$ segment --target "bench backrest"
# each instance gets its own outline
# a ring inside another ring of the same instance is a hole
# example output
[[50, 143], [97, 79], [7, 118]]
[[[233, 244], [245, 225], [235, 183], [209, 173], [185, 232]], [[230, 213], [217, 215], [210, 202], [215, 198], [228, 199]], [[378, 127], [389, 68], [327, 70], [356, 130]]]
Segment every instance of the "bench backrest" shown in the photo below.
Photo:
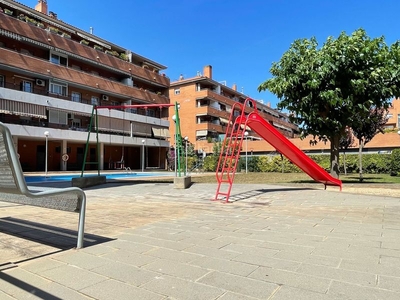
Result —
[[2, 192], [20, 194], [26, 194], [28, 190], [23, 174], [18, 155], [15, 148], [10, 130], [4, 124], [0, 122], [0, 189]]

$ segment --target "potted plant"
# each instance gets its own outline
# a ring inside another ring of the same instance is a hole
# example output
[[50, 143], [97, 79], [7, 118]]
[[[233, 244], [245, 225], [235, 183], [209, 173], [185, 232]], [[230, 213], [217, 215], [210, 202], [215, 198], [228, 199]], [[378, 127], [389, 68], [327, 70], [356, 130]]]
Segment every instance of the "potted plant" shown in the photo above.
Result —
[[94, 45], [93, 48], [99, 51], [103, 51], [103, 47], [102, 47], [98, 45]]
[[62, 33], [62, 35], [61, 36], [65, 38], [71, 39], [71, 35], [67, 33]]
[[86, 40], [82, 39], [80, 42], [80, 44], [87, 45], [85, 46], [89, 45], [89, 42]]
[[26, 16], [25, 15], [21, 13], [21, 15], [20, 13], [18, 17], [17, 17], [19, 20], [26, 21]]
[[124, 53], [123, 52], [118, 56], [123, 60], [128, 61], [128, 56]]
[[58, 34], [58, 29], [54, 27], [50, 26], [49, 25], [48, 29], [51, 33]]
[[4, 13], [11, 16], [12, 14], [13, 16], [13, 11], [10, 10], [6, 8], [4, 9]]
[[28, 17], [25, 18], [25, 19], [27, 23], [32, 25], [36, 26], [37, 22], [36, 20]]
[[43, 28], [45, 27], [43, 23], [39, 22], [36, 24], [39, 28], [45, 29]]

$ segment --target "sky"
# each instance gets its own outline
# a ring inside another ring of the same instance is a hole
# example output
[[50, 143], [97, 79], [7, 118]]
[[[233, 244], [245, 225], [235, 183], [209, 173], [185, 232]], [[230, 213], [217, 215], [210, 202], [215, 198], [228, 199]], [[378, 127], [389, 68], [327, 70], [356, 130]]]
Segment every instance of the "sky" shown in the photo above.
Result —
[[[362, 27], [371, 38], [384, 36], [388, 45], [400, 39], [400, 32], [398, 28], [398, 17], [400, 9], [400, 1], [396, 0], [232, 0], [128, 0], [98, 1], [84, 0], [47, 0], [49, 10], [57, 14], [58, 19], [88, 32], [93, 28], [93, 34], [108, 41], [166, 66], [165, 74], [173, 81], [177, 81], [181, 73], [186, 78], [196, 76], [197, 72], [203, 73], [204, 66], [212, 65], [213, 79], [231, 87], [236, 84], [239, 91], [252, 98], [270, 104], [274, 109], [279, 100], [275, 95], [269, 92], [258, 92], [257, 87], [272, 76], [269, 71], [273, 63], [278, 61], [296, 39], [315, 37], [321, 46], [329, 36], [338, 37], [343, 31], [349, 34]], [[32, 8], [37, 4], [38, 0], [17, 0], [21, 3]]]

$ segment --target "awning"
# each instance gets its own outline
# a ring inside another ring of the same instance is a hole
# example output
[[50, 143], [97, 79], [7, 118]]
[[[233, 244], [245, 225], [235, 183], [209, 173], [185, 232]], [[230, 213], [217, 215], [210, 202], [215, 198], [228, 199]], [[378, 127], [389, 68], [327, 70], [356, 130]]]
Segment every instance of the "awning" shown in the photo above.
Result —
[[152, 129], [154, 137], [163, 138], [169, 138], [170, 136], [169, 130], [166, 128], [158, 128], [152, 127]]
[[98, 129], [103, 130], [101, 131], [115, 132], [122, 133], [120, 132], [129, 133], [131, 129], [130, 126], [130, 121], [121, 119], [105, 117], [103, 116], [98, 116]]
[[149, 124], [139, 123], [135, 123], [133, 122], [131, 123], [132, 127], [132, 132], [134, 136], [143, 136], [148, 137], [146, 136], [151, 136], [152, 132], [152, 128]]
[[47, 119], [45, 106], [22, 102], [10, 100], [0, 99], [0, 113], [10, 114], [22, 116], [32, 117], [36, 118]]
[[224, 118], [219, 118], [221, 123], [228, 124], [229, 124], [229, 120]]
[[199, 130], [197, 131], [196, 132], [196, 137], [203, 136], [207, 136], [208, 131], [206, 130]]
[[[247, 126], [246, 125], [246, 129], [244, 130], [251, 131], [251, 128]], [[244, 125], [242, 124], [240, 125], [241, 129], [244, 129]]]

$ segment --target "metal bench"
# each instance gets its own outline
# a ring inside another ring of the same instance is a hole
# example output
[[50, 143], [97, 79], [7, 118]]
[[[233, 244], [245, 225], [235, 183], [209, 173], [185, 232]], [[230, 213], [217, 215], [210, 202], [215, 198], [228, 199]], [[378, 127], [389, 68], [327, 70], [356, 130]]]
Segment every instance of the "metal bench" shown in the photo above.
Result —
[[16, 152], [10, 130], [4, 124], [0, 122], [0, 201], [9, 202], [27, 205], [35, 206], [79, 213], [77, 248], [82, 248], [84, 239], [84, 228], [86, 204], [86, 196], [83, 190], [77, 187], [59, 188], [28, 187], [25, 180], [17, 152]]

